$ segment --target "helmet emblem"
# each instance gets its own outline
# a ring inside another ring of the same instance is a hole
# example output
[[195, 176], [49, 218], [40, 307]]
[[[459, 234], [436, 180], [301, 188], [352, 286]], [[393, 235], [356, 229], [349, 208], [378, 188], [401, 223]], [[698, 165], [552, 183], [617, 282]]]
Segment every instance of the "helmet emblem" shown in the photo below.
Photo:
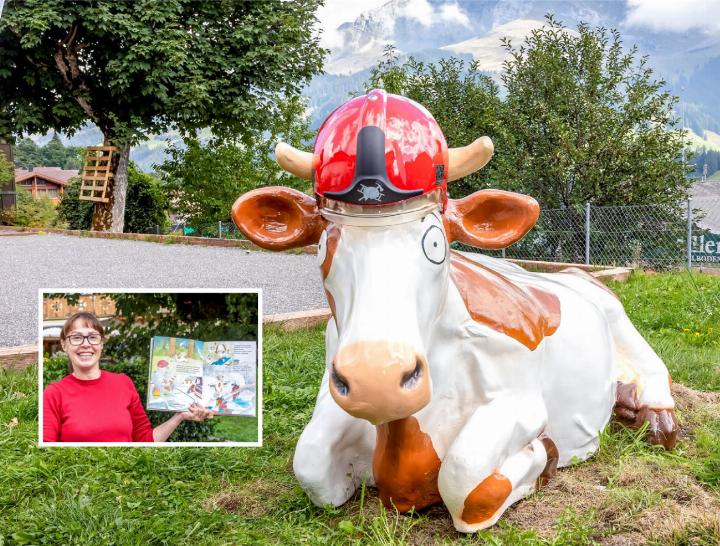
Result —
[[383, 194], [383, 187], [378, 183], [376, 183], [375, 186], [370, 186], [360, 185], [358, 190], [361, 195], [359, 201], [369, 201], [367, 200], [381, 201]]

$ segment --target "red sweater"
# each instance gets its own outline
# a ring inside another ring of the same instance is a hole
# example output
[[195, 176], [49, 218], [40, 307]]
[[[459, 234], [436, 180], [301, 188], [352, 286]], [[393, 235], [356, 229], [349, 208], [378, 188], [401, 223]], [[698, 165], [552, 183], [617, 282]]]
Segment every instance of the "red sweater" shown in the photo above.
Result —
[[102, 370], [99, 378], [91, 380], [80, 380], [70, 374], [57, 382], [51, 384], [45, 389], [43, 399], [43, 438], [45, 442], [153, 442], [153, 430], [134, 385], [127, 375], [114, 373]]

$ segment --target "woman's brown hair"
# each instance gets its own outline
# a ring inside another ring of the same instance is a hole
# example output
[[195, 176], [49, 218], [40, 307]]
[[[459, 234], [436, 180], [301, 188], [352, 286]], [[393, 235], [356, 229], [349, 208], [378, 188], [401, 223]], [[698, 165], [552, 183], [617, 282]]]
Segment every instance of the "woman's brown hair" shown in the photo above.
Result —
[[95, 330], [102, 336], [104, 337], [104, 329], [100, 321], [96, 318], [94, 314], [87, 312], [78, 312], [68, 318], [64, 324], [60, 334], [60, 339], [65, 340], [73, 325], [76, 321], [80, 321], [84, 322], [86, 326]]

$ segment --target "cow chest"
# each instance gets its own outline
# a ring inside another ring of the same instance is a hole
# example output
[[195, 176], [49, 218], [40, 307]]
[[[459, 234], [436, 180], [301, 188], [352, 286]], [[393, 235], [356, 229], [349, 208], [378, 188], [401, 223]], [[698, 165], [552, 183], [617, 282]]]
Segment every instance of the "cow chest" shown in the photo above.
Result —
[[394, 506], [401, 512], [406, 512], [412, 508], [421, 509], [441, 501], [437, 483], [441, 462], [433, 446], [430, 436], [422, 431], [416, 417], [410, 417], [377, 426], [377, 441], [373, 459], [373, 472], [382, 503], [388, 507]]

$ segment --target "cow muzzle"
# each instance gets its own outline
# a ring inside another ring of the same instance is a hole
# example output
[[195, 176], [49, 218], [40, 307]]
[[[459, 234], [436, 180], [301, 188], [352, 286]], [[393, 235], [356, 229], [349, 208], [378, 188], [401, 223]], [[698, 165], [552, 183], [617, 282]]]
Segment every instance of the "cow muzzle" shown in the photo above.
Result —
[[429, 403], [431, 394], [429, 368], [426, 357], [417, 353], [409, 344], [386, 342], [356, 342], [340, 348], [333, 361], [330, 376], [330, 392], [334, 399], [346, 412], [355, 417], [365, 419], [376, 425], [408, 417], [421, 409]]

